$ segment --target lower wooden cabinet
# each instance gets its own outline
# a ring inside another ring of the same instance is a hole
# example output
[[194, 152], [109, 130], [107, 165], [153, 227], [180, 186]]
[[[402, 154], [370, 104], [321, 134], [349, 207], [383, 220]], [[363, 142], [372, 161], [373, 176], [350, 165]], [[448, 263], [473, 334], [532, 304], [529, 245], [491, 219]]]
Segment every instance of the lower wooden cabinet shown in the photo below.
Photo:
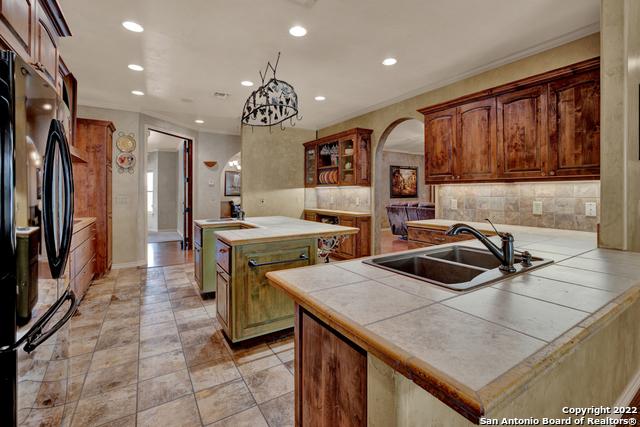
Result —
[[218, 254], [216, 247], [216, 232], [221, 231], [239, 229], [243, 227], [240, 225], [233, 225], [209, 227], [201, 227], [196, 224], [194, 227], [193, 256], [195, 270], [194, 271], [195, 278], [201, 293], [211, 294], [214, 295], [217, 291], [217, 282], [216, 263]]
[[371, 255], [371, 217], [368, 215], [348, 213], [343, 211], [319, 210], [320, 211], [309, 210], [305, 210], [303, 216], [305, 220], [319, 222], [325, 222], [344, 226], [357, 228], [360, 230], [357, 234], [349, 235], [345, 239], [333, 253], [331, 257], [339, 259], [351, 259], [365, 257]]
[[320, 426], [363, 427], [367, 425], [367, 357], [366, 352], [311, 315], [299, 306], [296, 306], [296, 332], [295, 359], [296, 389], [295, 394], [297, 426]]
[[463, 234], [456, 236], [447, 236], [444, 230], [436, 228], [431, 229], [422, 227], [415, 227], [409, 226], [407, 238], [408, 242], [408, 248], [413, 249], [456, 242], [474, 239], [474, 237], [468, 234]]
[[317, 259], [317, 238], [286, 241], [238, 245], [230, 247], [218, 239], [216, 244], [218, 291], [217, 300], [217, 317], [227, 338], [234, 343], [293, 327], [294, 321], [294, 303], [284, 292], [271, 285], [266, 277], [267, 272], [307, 266], [315, 264]]
[[82, 299], [96, 274], [96, 261], [97, 257], [96, 244], [97, 239], [96, 226], [95, 221], [88, 225], [74, 232], [71, 243], [71, 250], [69, 255], [67, 271], [72, 289], [78, 299]]

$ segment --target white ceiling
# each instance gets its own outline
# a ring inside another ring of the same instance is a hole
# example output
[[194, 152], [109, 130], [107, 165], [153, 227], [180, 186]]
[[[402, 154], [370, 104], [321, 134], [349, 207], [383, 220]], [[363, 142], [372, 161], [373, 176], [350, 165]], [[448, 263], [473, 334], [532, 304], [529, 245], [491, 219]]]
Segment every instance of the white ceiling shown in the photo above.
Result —
[[424, 132], [423, 123], [415, 119], [411, 119], [398, 124], [388, 135], [384, 143], [383, 150], [386, 151], [392, 151], [413, 154], [424, 155]]
[[147, 152], [160, 151], [178, 151], [180, 147], [184, 140], [179, 138], [162, 133], [150, 130], [149, 136], [147, 140]]
[[[80, 104], [132, 110], [167, 117], [184, 126], [228, 133], [239, 133], [239, 118], [244, 102], [252, 89], [240, 85], [241, 80], [259, 81], [258, 71], [282, 52], [278, 77], [291, 83], [298, 92], [302, 119], [296, 126], [314, 129], [334, 123], [486, 69], [563, 43], [599, 30], [599, 0], [393, 0], [198, 0], [180, 1], [158, 0], [59, 0], [75, 36], [61, 41], [61, 53], [79, 81], [79, 100]], [[144, 33], [131, 33], [120, 26], [123, 20], [133, 20], [145, 26]], [[306, 38], [293, 38], [287, 29], [296, 23], [309, 29]], [[381, 60], [389, 56], [397, 57], [399, 64], [390, 67], [381, 66]], [[146, 70], [137, 73], [126, 68], [129, 63], [142, 64]], [[214, 91], [228, 92], [232, 95], [224, 101], [211, 96]], [[129, 94], [132, 89], [142, 89], [147, 95], [139, 98]], [[327, 101], [317, 103], [313, 98], [321, 93]], [[195, 118], [206, 120], [204, 125], [194, 125]]]

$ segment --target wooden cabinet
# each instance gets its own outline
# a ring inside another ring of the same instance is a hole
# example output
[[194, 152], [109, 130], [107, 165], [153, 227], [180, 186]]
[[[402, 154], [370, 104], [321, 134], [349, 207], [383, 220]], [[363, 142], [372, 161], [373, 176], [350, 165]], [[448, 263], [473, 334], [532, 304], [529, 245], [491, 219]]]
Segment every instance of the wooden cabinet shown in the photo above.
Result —
[[343, 211], [323, 210], [325, 209], [313, 210], [309, 209], [304, 211], [304, 219], [309, 221], [322, 222], [344, 226], [358, 228], [360, 231], [356, 234], [346, 236], [342, 243], [335, 249], [331, 256], [338, 259], [350, 259], [363, 257], [371, 255], [371, 219], [370, 215], [364, 214], [356, 214]]
[[8, 44], [13, 46], [24, 52], [28, 57], [32, 56], [34, 12], [34, 0], [2, 0], [0, 3], [0, 16], [3, 26], [0, 34], [7, 40]]
[[230, 247], [218, 239], [218, 280], [221, 281], [217, 298], [217, 317], [226, 335], [233, 343], [293, 327], [294, 319], [294, 308], [292, 300], [282, 291], [269, 284], [265, 274], [271, 271], [302, 267], [315, 264], [317, 257], [317, 239], [302, 239], [289, 241], [249, 244]]
[[600, 108], [599, 57], [576, 64], [419, 110], [424, 114], [425, 130], [425, 180], [427, 184], [454, 182], [478, 182], [575, 178], [580, 179], [599, 178], [600, 150]]
[[87, 163], [74, 163], [74, 200], [76, 216], [85, 217], [95, 217], [97, 231], [95, 273], [99, 277], [111, 270], [112, 260], [112, 169], [110, 163], [112, 155], [110, 149], [115, 128], [112, 122], [79, 118], [77, 122], [77, 144], [86, 149], [87, 157]]
[[598, 71], [590, 71], [562, 80], [549, 83], [549, 111], [551, 154], [549, 161], [550, 175], [565, 177], [591, 175], [598, 176], [600, 160], [600, 84]]
[[[456, 236], [450, 236], [446, 235], [445, 230], [438, 228], [429, 228], [408, 226], [408, 232], [407, 236], [408, 244], [408, 248], [411, 249], [458, 242], [466, 240], [471, 240], [475, 238], [468, 234], [463, 234]], [[486, 233], [488, 236], [494, 233]]]
[[497, 97], [498, 121], [498, 145], [500, 149], [498, 155], [499, 171], [500, 177], [511, 178], [538, 178], [546, 175], [548, 152], [547, 111], [547, 90], [544, 84], [532, 87], [514, 91]]
[[425, 174], [427, 182], [436, 181], [443, 182], [450, 181], [455, 179], [454, 163], [454, 147], [456, 146], [457, 130], [457, 113], [455, 108], [453, 108], [425, 115], [424, 121], [425, 125]]
[[230, 265], [229, 256], [230, 248], [221, 242], [217, 241], [216, 233], [220, 231], [240, 229], [242, 225], [217, 225], [214, 227], [201, 227], [196, 224], [194, 227], [194, 260], [196, 281], [202, 294], [206, 294], [215, 295], [217, 291], [217, 282], [216, 263], [223, 265], [225, 271], [229, 272]]
[[328, 186], [371, 186], [371, 130], [356, 128], [350, 130], [305, 143], [304, 152], [305, 187]]
[[45, 10], [42, 7], [40, 2], [36, 10], [35, 39], [35, 46], [34, 67], [55, 87], [58, 74], [58, 35], [54, 33], [53, 27]]
[[300, 307], [296, 305], [296, 341], [295, 350], [296, 376], [295, 380], [296, 426], [320, 426], [363, 427], [367, 425], [367, 356], [366, 352], [317, 319]]
[[83, 297], [95, 276], [96, 270], [96, 260], [97, 256], [96, 252], [97, 230], [95, 222], [91, 222], [81, 228], [74, 231], [71, 243], [67, 272], [72, 288], [79, 299]]

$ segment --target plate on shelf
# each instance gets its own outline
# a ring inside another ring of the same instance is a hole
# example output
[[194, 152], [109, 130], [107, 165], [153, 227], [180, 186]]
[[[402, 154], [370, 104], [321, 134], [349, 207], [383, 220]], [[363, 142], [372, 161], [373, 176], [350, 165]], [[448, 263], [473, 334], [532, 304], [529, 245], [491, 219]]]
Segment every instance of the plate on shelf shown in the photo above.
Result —
[[119, 136], [116, 141], [116, 147], [122, 152], [126, 153], [130, 153], [134, 151], [136, 147], [136, 142], [132, 133], [127, 135], [121, 132]]

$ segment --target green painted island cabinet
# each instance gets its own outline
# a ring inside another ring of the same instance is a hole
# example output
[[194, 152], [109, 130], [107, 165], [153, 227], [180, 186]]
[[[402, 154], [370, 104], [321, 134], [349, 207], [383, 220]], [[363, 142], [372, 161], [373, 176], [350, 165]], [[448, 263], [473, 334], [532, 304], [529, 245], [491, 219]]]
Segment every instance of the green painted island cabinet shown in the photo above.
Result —
[[241, 224], [233, 224], [209, 226], [203, 227], [195, 223], [194, 230], [194, 248], [193, 252], [194, 262], [194, 275], [201, 294], [207, 294], [214, 295], [217, 291], [217, 280], [215, 256], [216, 246], [216, 232], [226, 230], [231, 230], [243, 228]]
[[265, 243], [253, 243], [231, 246], [218, 239], [216, 243], [217, 284], [217, 317], [227, 338], [233, 343], [294, 327], [294, 303], [284, 292], [270, 285], [265, 274], [272, 271], [308, 266], [317, 263], [317, 237]]

